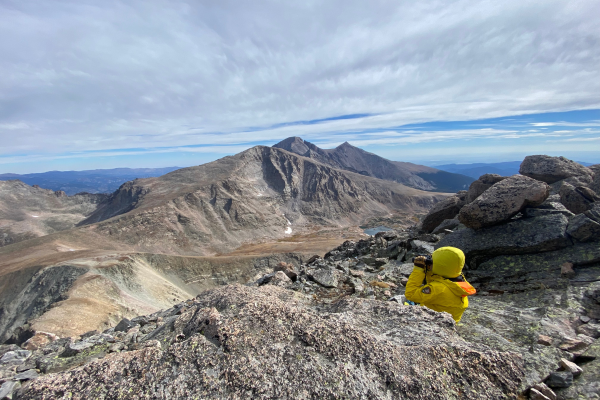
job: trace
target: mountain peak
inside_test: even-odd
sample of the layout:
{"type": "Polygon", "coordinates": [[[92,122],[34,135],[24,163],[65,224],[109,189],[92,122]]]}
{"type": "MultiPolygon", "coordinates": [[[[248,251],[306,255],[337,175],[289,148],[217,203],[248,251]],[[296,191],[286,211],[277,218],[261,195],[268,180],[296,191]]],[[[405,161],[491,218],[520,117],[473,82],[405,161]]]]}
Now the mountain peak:
{"type": "Polygon", "coordinates": [[[309,146],[307,146],[305,142],[302,138],[293,136],[283,140],[271,147],[283,149],[294,153],[300,155],[305,155],[309,150],[309,146]]]}
{"type": "Polygon", "coordinates": [[[343,143],[336,148],[356,148],[356,147],[351,145],[350,143],[346,141],[346,142],[343,143]]]}

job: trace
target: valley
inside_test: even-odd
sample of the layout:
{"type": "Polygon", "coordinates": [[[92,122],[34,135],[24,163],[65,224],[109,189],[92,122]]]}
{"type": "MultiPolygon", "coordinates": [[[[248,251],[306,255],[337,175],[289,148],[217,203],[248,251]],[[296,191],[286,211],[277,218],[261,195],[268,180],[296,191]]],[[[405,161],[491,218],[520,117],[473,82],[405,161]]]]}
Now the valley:
{"type": "MultiPolygon", "coordinates": [[[[593,392],[596,370],[593,342],[598,336],[598,223],[597,166],[585,167],[562,158],[537,156],[521,164],[521,176],[483,175],[465,190],[454,194],[420,190],[397,182],[371,176],[376,170],[349,171],[349,165],[326,157],[328,153],[291,137],[289,150],[259,146],[205,165],[177,170],[157,178],[139,179],[126,183],[110,195],[67,195],[13,181],[2,183],[4,246],[0,246],[0,343],[0,349],[26,348],[41,373],[68,371],[61,376],[68,380],[82,363],[93,369],[101,363],[129,371],[135,366],[121,364],[128,356],[145,354],[146,348],[164,349],[204,338],[213,346],[230,346],[223,328],[260,342],[283,341],[288,351],[306,358],[316,369],[333,344],[320,343],[322,354],[305,353],[293,343],[306,341],[295,322],[307,317],[318,331],[333,329],[342,340],[347,338],[325,321],[346,324],[343,331],[362,338],[366,346],[384,346],[392,353],[415,345],[405,332],[413,321],[431,334],[418,347],[430,356],[416,356],[420,366],[430,363],[464,363],[474,351],[492,367],[480,370],[473,366],[459,372],[460,377],[475,375],[488,383],[476,390],[494,398],[503,394],[547,389],[544,383],[563,359],[584,365],[588,374],[562,393],[565,399],[593,392]],[[478,292],[460,324],[425,308],[400,305],[414,257],[448,245],[463,249],[467,259],[466,274],[478,292]],[[241,319],[264,308],[270,317],[272,303],[283,313],[277,322],[304,339],[277,339],[277,330],[251,328],[254,316],[241,328],[224,304],[241,319]],[[206,311],[208,330],[197,333],[190,328],[206,311]],[[454,356],[435,353],[439,349],[452,349],[454,356]],[[372,236],[365,234],[366,228],[384,230],[372,236]],[[371,314],[382,312],[388,317],[375,320],[371,314]],[[24,218],[36,214],[36,226],[24,218]],[[389,317],[401,325],[386,326],[389,317]],[[225,325],[210,325],[222,317],[225,325]]],[[[433,375],[437,393],[453,389],[461,399],[462,378],[433,375]]],[[[58,384],[50,374],[25,386],[24,392],[54,393],[58,384]]],[[[18,379],[17,370],[0,363],[0,380],[18,379]]],[[[239,382],[220,378],[219,385],[238,391],[239,382]]],[[[153,360],[157,373],[163,373],[170,359],[153,360]]],[[[409,393],[422,387],[400,385],[394,390],[409,393]]],[[[286,358],[275,365],[295,365],[297,359],[286,358]]],[[[220,359],[222,368],[237,368],[220,359]]],[[[270,357],[257,353],[261,363],[270,357]]],[[[147,390],[133,384],[132,391],[147,390]]],[[[413,165],[412,172],[426,170],[413,165]]]]}

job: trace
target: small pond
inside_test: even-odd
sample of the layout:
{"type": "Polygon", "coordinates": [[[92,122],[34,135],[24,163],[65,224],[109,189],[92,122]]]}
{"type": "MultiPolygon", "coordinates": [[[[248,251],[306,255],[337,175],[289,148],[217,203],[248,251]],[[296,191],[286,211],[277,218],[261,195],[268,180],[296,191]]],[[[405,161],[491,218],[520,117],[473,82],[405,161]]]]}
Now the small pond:
{"type": "Polygon", "coordinates": [[[379,227],[365,229],[362,231],[367,234],[373,236],[378,233],[381,232],[386,231],[390,231],[393,229],[383,226],[377,226],[379,227]]]}

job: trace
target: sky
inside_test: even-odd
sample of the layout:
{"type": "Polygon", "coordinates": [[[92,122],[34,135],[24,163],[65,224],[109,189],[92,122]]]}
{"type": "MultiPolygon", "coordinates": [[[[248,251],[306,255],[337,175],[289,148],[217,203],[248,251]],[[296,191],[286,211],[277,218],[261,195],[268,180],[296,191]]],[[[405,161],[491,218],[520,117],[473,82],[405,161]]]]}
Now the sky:
{"type": "Polygon", "coordinates": [[[0,0],[0,174],[124,167],[194,166],[259,145],[272,145],[290,136],[298,136],[325,149],[347,142],[390,159],[427,164],[515,161],[529,154],[562,155],[580,161],[600,163],[600,2],[596,0],[415,1],[284,1],[76,0],[0,0]]]}

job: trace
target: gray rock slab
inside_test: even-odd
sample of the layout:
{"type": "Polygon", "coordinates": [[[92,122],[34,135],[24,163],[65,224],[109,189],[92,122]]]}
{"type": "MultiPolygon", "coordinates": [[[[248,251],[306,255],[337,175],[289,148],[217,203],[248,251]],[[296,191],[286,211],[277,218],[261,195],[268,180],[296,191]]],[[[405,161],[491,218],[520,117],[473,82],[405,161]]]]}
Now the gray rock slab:
{"type": "Polygon", "coordinates": [[[21,386],[20,382],[11,380],[11,381],[4,382],[0,388],[0,400],[9,399],[13,399],[14,392],[20,388],[21,386]]]}
{"type": "Polygon", "coordinates": [[[0,360],[0,364],[4,364],[17,362],[21,363],[25,361],[30,355],[31,357],[31,351],[25,350],[15,350],[13,351],[9,351],[4,354],[0,360]]]}
{"type": "Polygon", "coordinates": [[[593,220],[584,214],[580,214],[570,219],[567,229],[567,233],[572,237],[581,242],[594,241],[600,240],[600,223],[593,220]]]}
{"type": "Polygon", "coordinates": [[[125,318],[124,318],[115,326],[114,331],[117,332],[126,332],[134,326],[134,322],[133,324],[129,319],[125,318]]]}
{"type": "Polygon", "coordinates": [[[545,202],[541,205],[536,207],[529,207],[525,208],[522,212],[524,217],[534,217],[556,213],[565,215],[569,218],[574,216],[575,214],[570,211],[559,202],[545,202]]]}
{"type": "Polygon", "coordinates": [[[335,271],[330,269],[320,269],[311,271],[307,272],[307,274],[311,279],[323,286],[327,288],[334,288],[338,286],[338,282],[337,275],[335,271]]]}
{"type": "Polygon", "coordinates": [[[576,187],[568,183],[563,182],[559,190],[561,202],[567,209],[575,214],[583,213],[591,208],[593,201],[585,197],[580,187],[576,187]]]}
{"type": "Polygon", "coordinates": [[[435,245],[435,249],[446,246],[451,246],[459,248],[464,252],[468,259],[480,255],[490,256],[497,255],[524,254],[556,250],[570,246],[572,243],[566,232],[568,220],[564,215],[556,214],[552,215],[546,215],[534,218],[523,218],[503,224],[478,230],[468,229],[459,230],[447,235],[435,245]]]}
{"type": "Polygon", "coordinates": [[[458,216],[459,221],[466,226],[470,228],[477,229],[495,225],[508,220],[523,210],[525,207],[541,205],[550,194],[550,188],[547,184],[528,177],[515,175],[495,184],[476,199],[462,208],[458,216]]]}
{"type": "Polygon", "coordinates": [[[576,266],[575,281],[582,272],[587,271],[586,264],[600,262],[600,246],[596,243],[590,242],[588,243],[578,243],[567,248],[555,251],[520,255],[503,255],[492,258],[479,264],[475,270],[468,270],[467,279],[472,283],[478,282],[479,289],[488,290],[517,291],[539,289],[541,283],[546,287],[561,287],[567,285],[569,280],[561,278],[561,264],[572,261],[576,266]]]}
{"type": "Polygon", "coordinates": [[[20,373],[16,375],[11,379],[15,380],[24,381],[34,379],[38,377],[39,375],[35,369],[30,369],[28,370],[20,373]]]}
{"type": "Polygon", "coordinates": [[[584,175],[593,176],[592,171],[584,166],[571,160],[561,157],[554,157],[543,155],[533,155],[525,157],[520,167],[519,174],[551,184],[560,180],[575,176],[584,175]]]}
{"type": "Polygon", "coordinates": [[[454,218],[452,219],[447,219],[443,221],[434,229],[432,233],[436,234],[441,233],[446,233],[446,230],[454,230],[460,223],[459,219],[454,218]]]}
{"type": "Polygon", "coordinates": [[[20,350],[22,349],[18,346],[14,344],[10,344],[8,345],[0,345],[0,360],[4,355],[4,354],[10,351],[13,351],[20,350]]]}
{"type": "Polygon", "coordinates": [[[434,246],[432,243],[420,240],[412,240],[410,243],[412,252],[425,255],[427,254],[431,254],[434,250],[434,246]]]}
{"type": "Polygon", "coordinates": [[[458,214],[460,210],[466,203],[466,193],[463,195],[459,195],[451,196],[435,204],[421,222],[421,229],[426,232],[430,232],[446,219],[453,219],[458,214]]]}
{"type": "Polygon", "coordinates": [[[573,374],[569,371],[559,371],[557,372],[552,372],[546,381],[546,385],[552,388],[567,388],[573,384],[573,374]]]}
{"type": "Polygon", "coordinates": [[[64,350],[61,354],[60,356],[63,357],[71,357],[82,352],[83,351],[92,347],[96,344],[95,343],[86,341],[79,341],[81,342],[70,343],[66,346],[64,350]]]}

